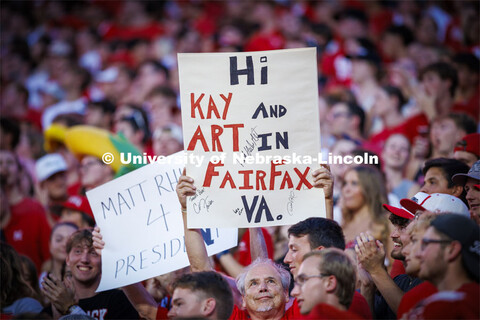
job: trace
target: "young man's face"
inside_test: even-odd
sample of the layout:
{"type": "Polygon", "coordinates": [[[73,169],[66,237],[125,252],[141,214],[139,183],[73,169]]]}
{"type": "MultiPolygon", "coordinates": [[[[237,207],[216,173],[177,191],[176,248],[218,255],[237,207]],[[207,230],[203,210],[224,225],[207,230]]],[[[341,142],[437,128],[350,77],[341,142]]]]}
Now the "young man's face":
{"type": "Polygon", "coordinates": [[[421,84],[424,86],[426,91],[428,95],[437,97],[441,96],[446,93],[449,94],[450,81],[446,80],[442,80],[436,72],[430,71],[424,74],[421,80],[421,84]]]}
{"type": "Polygon", "coordinates": [[[168,315],[169,318],[202,318],[206,316],[204,313],[206,300],[203,296],[203,292],[195,292],[188,288],[177,287],[173,292],[172,301],[172,308],[169,310],[168,315]]]}
{"type": "Polygon", "coordinates": [[[445,118],[436,121],[432,124],[430,132],[430,139],[432,143],[433,149],[439,153],[444,154],[448,154],[452,153],[454,149],[457,142],[466,134],[464,130],[459,129],[453,120],[449,118],[445,118]]]}
{"type": "Polygon", "coordinates": [[[420,191],[428,194],[439,193],[453,194],[453,188],[449,188],[447,179],[445,177],[443,168],[438,167],[432,167],[428,169],[425,175],[424,184],[420,190],[420,191]]]}
{"type": "MultiPolygon", "coordinates": [[[[417,256],[420,260],[420,268],[419,272],[418,277],[424,280],[428,280],[429,281],[436,285],[443,279],[447,268],[447,261],[444,260],[445,254],[445,248],[444,244],[438,243],[430,243],[426,245],[419,244],[422,247],[417,253],[417,256]]],[[[437,240],[441,240],[439,234],[435,231],[433,227],[429,227],[425,233],[420,241],[437,240]]]]}
{"type": "Polygon", "coordinates": [[[288,264],[291,272],[294,277],[296,277],[304,256],[312,250],[309,240],[309,236],[307,235],[297,237],[293,235],[289,235],[288,251],[284,259],[284,263],[288,264]]]}
{"type": "Polygon", "coordinates": [[[80,171],[81,175],[81,182],[84,187],[88,189],[91,189],[100,185],[108,181],[109,178],[113,176],[112,170],[109,166],[105,164],[99,159],[95,157],[91,156],[85,156],[81,161],[80,171]]]}
{"type": "Polygon", "coordinates": [[[327,119],[330,121],[331,134],[335,136],[340,136],[348,131],[351,124],[351,116],[348,109],[347,105],[343,103],[334,104],[327,115],[327,119]]]}
{"type": "Polygon", "coordinates": [[[0,182],[3,186],[8,187],[13,186],[16,182],[18,178],[19,173],[19,169],[14,155],[12,152],[5,150],[0,150],[0,182]]]}
{"type": "Polygon", "coordinates": [[[53,200],[64,200],[68,197],[67,190],[67,179],[66,172],[62,171],[55,174],[46,179],[42,184],[44,186],[48,193],[49,198],[53,200]]]}
{"type": "Polygon", "coordinates": [[[324,282],[325,278],[321,276],[318,267],[321,261],[321,257],[309,257],[301,264],[298,273],[298,278],[294,288],[292,291],[292,296],[296,297],[302,314],[307,314],[311,311],[313,307],[320,303],[325,302],[327,293],[324,282]]]}
{"type": "MultiPolygon", "coordinates": [[[[416,253],[420,251],[421,238],[422,239],[425,230],[417,230],[417,231],[410,233],[410,240],[408,244],[403,246],[402,253],[405,257],[405,269],[407,274],[417,278],[420,267],[420,261],[416,253]]],[[[410,229],[413,224],[411,224],[406,229],[410,229]]]]}
{"type": "Polygon", "coordinates": [[[480,183],[479,181],[471,178],[469,178],[466,183],[465,186],[465,191],[467,192],[466,197],[469,206],[469,210],[471,215],[477,223],[480,221],[480,190],[473,186],[480,183]]]}
{"type": "Polygon", "coordinates": [[[407,244],[409,241],[409,237],[406,226],[402,226],[394,224],[392,224],[393,227],[391,235],[391,238],[394,244],[393,248],[391,252],[391,256],[393,259],[400,260],[405,260],[405,256],[402,253],[403,246],[407,244]]]}
{"type": "Polygon", "coordinates": [[[95,282],[100,280],[101,272],[101,258],[96,252],[93,246],[88,246],[85,242],[81,242],[74,246],[73,246],[71,250],[67,255],[66,263],[70,267],[73,278],[77,281],[83,283],[87,285],[94,284],[95,282]]]}

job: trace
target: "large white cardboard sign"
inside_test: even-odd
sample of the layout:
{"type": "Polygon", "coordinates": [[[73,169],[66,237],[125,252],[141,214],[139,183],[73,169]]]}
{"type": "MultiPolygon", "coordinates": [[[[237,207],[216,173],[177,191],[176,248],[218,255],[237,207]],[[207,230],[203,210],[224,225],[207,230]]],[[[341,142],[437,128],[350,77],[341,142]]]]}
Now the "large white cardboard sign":
{"type": "Polygon", "coordinates": [[[187,162],[187,175],[194,179],[198,193],[187,200],[188,227],[251,227],[293,224],[311,216],[325,216],[324,190],[312,187],[312,172],[320,166],[320,139],[316,55],[315,48],[305,48],[262,52],[178,54],[183,127],[185,152],[189,155],[195,155],[204,159],[200,164],[187,162]]]}
{"type": "MultiPolygon", "coordinates": [[[[120,287],[173,271],[189,265],[185,246],[183,224],[180,205],[175,191],[176,185],[183,169],[185,163],[177,164],[172,160],[173,164],[152,163],[87,192],[87,196],[96,220],[106,244],[102,254],[102,276],[97,292],[120,287]]],[[[228,229],[212,228],[202,230],[208,254],[212,255],[237,245],[237,229],[228,229]]]]}

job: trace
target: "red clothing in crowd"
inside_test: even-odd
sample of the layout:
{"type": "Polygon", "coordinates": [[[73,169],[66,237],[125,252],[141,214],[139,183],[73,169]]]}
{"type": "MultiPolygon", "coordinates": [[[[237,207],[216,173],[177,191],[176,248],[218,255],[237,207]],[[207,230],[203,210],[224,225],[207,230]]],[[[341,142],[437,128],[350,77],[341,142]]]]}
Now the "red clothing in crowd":
{"type": "Polygon", "coordinates": [[[303,319],[314,319],[318,320],[323,319],[363,319],[356,314],[349,311],[340,310],[328,304],[323,303],[317,305],[313,308],[309,314],[304,316],[303,319]]]}
{"type": "Polygon", "coordinates": [[[408,312],[421,301],[434,294],[438,292],[437,288],[434,285],[427,281],[425,281],[405,293],[400,303],[397,313],[397,317],[400,319],[403,315],[408,312]]]}
{"type": "Polygon", "coordinates": [[[356,291],[355,290],[354,295],[351,304],[348,310],[349,313],[356,314],[357,318],[364,319],[372,319],[372,316],[370,308],[366,300],[363,295],[356,291]]]}
{"type": "Polygon", "coordinates": [[[469,283],[464,285],[455,291],[445,291],[439,292],[429,297],[421,302],[405,316],[408,319],[480,319],[480,287],[478,283],[469,283]]]}
{"type": "MultiPolygon", "coordinates": [[[[296,299],[295,299],[291,307],[286,310],[284,316],[280,319],[284,320],[297,319],[301,319],[302,317],[298,304],[296,299]]],[[[229,319],[230,320],[246,320],[250,319],[250,317],[247,311],[248,310],[242,310],[236,306],[235,305],[232,314],[229,319]]]]}
{"type": "Polygon", "coordinates": [[[391,271],[390,272],[390,277],[393,279],[397,276],[401,274],[405,274],[406,273],[405,268],[401,260],[396,260],[396,258],[393,262],[391,271]]]}
{"type": "Polygon", "coordinates": [[[396,134],[402,134],[406,136],[409,140],[412,145],[416,136],[428,134],[429,125],[429,121],[423,113],[411,117],[407,119],[399,125],[392,128],[386,128],[379,132],[371,136],[367,141],[363,143],[362,147],[378,154],[382,152],[384,145],[386,141],[391,135],[396,134]]]}
{"type": "MultiPolygon", "coordinates": [[[[305,318],[310,319],[372,319],[371,313],[368,305],[364,297],[359,293],[356,290],[350,307],[348,311],[342,311],[332,307],[319,308],[317,311],[312,310],[310,314],[306,316],[302,316],[298,304],[297,299],[294,300],[292,305],[286,311],[282,319],[286,320],[291,319],[301,319],[305,318]],[[319,314],[324,316],[324,318],[317,318],[319,314]]],[[[234,306],[234,308],[229,320],[248,320],[250,317],[247,311],[234,306]]],[[[167,319],[168,309],[159,306],[157,310],[156,320],[162,320],[167,319]]]]}
{"type": "Polygon", "coordinates": [[[20,254],[28,256],[35,264],[38,273],[40,273],[42,264],[50,258],[49,241],[51,230],[46,218],[45,212],[41,204],[36,200],[29,198],[24,198],[21,202],[10,207],[11,214],[11,218],[8,225],[3,229],[6,241],[20,254]]]}
{"type": "Polygon", "coordinates": [[[168,309],[159,305],[157,309],[156,319],[159,320],[164,320],[169,319],[168,316],[168,309]]]}
{"type": "Polygon", "coordinates": [[[458,112],[465,113],[470,116],[477,122],[480,120],[480,108],[479,110],[480,102],[480,88],[478,88],[476,92],[468,101],[458,102],[454,104],[452,108],[452,112],[458,112]]]}

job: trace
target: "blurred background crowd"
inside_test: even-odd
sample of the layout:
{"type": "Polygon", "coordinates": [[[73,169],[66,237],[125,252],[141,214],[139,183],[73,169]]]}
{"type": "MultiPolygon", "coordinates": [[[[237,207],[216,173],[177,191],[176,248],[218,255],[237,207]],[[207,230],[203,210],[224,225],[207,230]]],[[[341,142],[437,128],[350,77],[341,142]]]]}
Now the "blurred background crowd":
{"type": "MultiPolygon", "coordinates": [[[[95,222],[84,193],[129,170],[116,163],[105,165],[100,160],[104,151],[133,150],[151,155],[169,155],[183,149],[183,144],[177,61],[177,53],[256,51],[308,47],[317,48],[319,108],[322,152],[335,155],[376,154],[380,160],[379,165],[366,167],[338,164],[330,166],[333,177],[334,219],[342,226],[346,242],[352,242],[360,232],[370,231],[385,244],[390,243],[391,224],[382,203],[400,207],[400,199],[413,197],[418,192],[452,194],[468,205],[473,220],[480,222],[479,201],[450,180],[455,173],[467,173],[480,157],[479,119],[480,115],[480,5],[478,1],[383,0],[295,1],[284,0],[266,1],[100,1],[40,1],[2,1],[0,16],[1,95],[0,118],[0,221],[2,239],[26,257],[32,287],[38,289],[37,274],[52,272],[60,278],[68,236],[78,228],[93,227],[95,222]]],[[[264,229],[271,258],[282,261],[287,251],[288,227],[264,229]]],[[[248,233],[240,232],[240,245],[232,251],[238,264],[218,265],[231,276],[239,275],[239,265],[249,265],[248,233]]]]}

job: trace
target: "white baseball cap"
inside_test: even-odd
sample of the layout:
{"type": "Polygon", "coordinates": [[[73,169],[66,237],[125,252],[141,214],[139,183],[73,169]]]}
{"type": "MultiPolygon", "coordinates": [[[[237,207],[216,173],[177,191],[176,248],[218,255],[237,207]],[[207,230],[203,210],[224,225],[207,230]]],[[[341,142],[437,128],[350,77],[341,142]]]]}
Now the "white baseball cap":
{"type": "Polygon", "coordinates": [[[67,170],[67,165],[64,159],[60,154],[56,153],[51,153],[53,154],[48,154],[38,159],[35,165],[36,174],[38,181],[42,182],[58,172],[62,172],[67,170]]]}
{"type": "Polygon", "coordinates": [[[468,208],[463,201],[456,197],[448,194],[439,193],[429,194],[422,192],[418,192],[415,196],[410,199],[401,199],[400,202],[403,207],[410,212],[415,215],[418,210],[424,211],[426,210],[430,211],[434,213],[450,213],[459,214],[470,218],[470,214],[468,208]]]}

